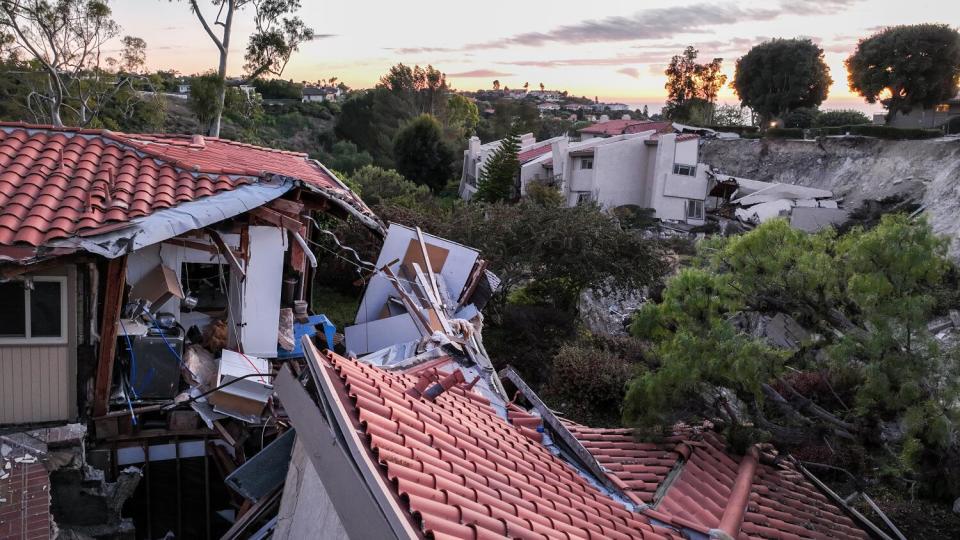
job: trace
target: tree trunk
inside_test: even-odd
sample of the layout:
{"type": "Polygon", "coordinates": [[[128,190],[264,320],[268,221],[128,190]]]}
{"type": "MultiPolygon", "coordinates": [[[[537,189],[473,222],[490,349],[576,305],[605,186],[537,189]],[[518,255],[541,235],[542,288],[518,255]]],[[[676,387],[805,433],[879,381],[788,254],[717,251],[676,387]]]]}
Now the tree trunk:
{"type": "Polygon", "coordinates": [[[227,14],[224,22],[223,29],[222,47],[220,54],[218,69],[218,77],[220,84],[218,91],[216,107],[216,112],[209,128],[208,135],[212,137],[220,137],[221,121],[225,103],[226,83],[226,76],[233,17],[235,8],[235,0],[229,0],[227,8],[227,14]]]}

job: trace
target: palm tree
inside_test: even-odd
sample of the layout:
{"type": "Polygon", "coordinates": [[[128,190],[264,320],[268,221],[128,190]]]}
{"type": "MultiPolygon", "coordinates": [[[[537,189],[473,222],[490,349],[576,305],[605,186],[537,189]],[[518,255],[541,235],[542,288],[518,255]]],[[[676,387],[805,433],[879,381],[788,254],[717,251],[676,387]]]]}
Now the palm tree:
{"type": "Polygon", "coordinates": [[[500,82],[498,79],[493,81],[493,89],[495,90],[499,90],[500,88],[500,82]]]}
{"type": "Polygon", "coordinates": [[[544,83],[540,82],[539,85],[541,91],[542,93],[545,89],[545,87],[544,83]]]}

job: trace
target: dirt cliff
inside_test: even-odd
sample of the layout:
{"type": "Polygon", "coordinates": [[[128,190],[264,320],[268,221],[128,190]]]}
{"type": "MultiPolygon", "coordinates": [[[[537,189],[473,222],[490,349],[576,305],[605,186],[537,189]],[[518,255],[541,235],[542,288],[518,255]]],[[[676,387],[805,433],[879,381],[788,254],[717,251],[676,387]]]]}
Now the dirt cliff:
{"type": "Polygon", "coordinates": [[[760,180],[787,183],[832,190],[847,208],[855,209],[867,201],[879,201],[895,199],[912,201],[923,206],[934,231],[951,237],[951,256],[960,260],[960,139],[940,139],[921,141],[892,141],[861,137],[835,137],[813,141],[787,140],[709,140],[702,146],[700,161],[710,165],[724,173],[760,180]]]}

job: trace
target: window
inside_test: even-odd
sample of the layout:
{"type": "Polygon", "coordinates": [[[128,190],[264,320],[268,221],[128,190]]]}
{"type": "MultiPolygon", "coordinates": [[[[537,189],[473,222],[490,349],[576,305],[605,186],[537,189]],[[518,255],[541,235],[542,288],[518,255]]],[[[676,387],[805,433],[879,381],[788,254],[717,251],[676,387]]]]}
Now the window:
{"type": "Polygon", "coordinates": [[[677,175],[692,176],[696,176],[696,166],[692,165],[687,165],[679,164],[675,163],[673,169],[673,173],[677,175]]]}
{"type": "Polygon", "coordinates": [[[587,192],[581,192],[577,194],[577,199],[576,204],[579,206],[588,204],[592,201],[592,197],[591,193],[587,192]]]}
{"type": "Polygon", "coordinates": [[[0,298],[5,308],[0,311],[0,344],[65,343],[67,326],[66,277],[33,277],[31,287],[24,286],[24,282],[16,281],[0,283],[0,298]]]}
{"type": "Polygon", "coordinates": [[[687,219],[702,220],[704,219],[704,202],[701,200],[687,200],[687,219]]]}
{"type": "Polygon", "coordinates": [[[935,108],[935,112],[949,112],[950,108],[950,104],[937,104],[935,108]]]}
{"type": "Polygon", "coordinates": [[[583,169],[593,169],[593,159],[591,158],[582,158],[580,164],[580,168],[583,169]]]}

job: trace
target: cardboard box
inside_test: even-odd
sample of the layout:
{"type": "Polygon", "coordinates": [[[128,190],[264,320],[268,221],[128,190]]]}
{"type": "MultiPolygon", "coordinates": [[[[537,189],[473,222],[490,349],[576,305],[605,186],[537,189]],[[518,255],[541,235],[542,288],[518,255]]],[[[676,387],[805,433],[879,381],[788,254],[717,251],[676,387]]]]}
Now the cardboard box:
{"type": "MultiPolygon", "coordinates": [[[[272,376],[252,376],[238,381],[212,393],[207,398],[215,411],[249,423],[256,423],[260,421],[262,412],[273,391],[272,376]]],[[[235,379],[255,373],[270,373],[270,366],[268,360],[224,349],[219,364],[216,387],[235,379]]]]}
{"type": "Polygon", "coordinates": [[[158,265],[133,285],[129,296],[131,300],[143,299],[149,302],[151,306],[161,306],[174,297],[182,300],[184,296],[181,285],[174,270],[162,265],[158,265]]]}

